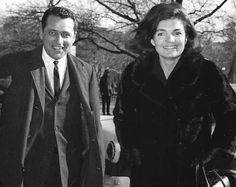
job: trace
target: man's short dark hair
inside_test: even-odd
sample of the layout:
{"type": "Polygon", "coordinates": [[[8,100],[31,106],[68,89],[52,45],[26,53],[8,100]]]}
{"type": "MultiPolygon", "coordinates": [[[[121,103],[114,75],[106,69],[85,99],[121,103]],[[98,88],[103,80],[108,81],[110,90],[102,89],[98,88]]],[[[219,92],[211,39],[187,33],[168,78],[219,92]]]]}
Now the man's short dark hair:
{"type": "Polygon", "coordinates": [[[47,9],[44,14],[41,21],[42,27],[42,29],[43,31],[46,26],[47,22],[47,20],[50,15],[59,17],[63,19],[67,18],[71,18],[74,22],[74,30],[76,33],[77,27],[77,22],[75,14],[70,10],[66,8],[62,7],[51,7],[47,9]]]}

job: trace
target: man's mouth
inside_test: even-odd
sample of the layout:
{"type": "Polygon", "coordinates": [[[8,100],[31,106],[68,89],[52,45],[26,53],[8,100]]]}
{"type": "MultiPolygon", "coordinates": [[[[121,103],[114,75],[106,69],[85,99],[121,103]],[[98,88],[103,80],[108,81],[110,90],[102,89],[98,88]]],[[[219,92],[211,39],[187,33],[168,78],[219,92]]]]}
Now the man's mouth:
{"type": "Polygon", "coordinates": [[[56,50],[63,50],[64,47],[62,46],[53,46],[53,49],[56,50]]]}

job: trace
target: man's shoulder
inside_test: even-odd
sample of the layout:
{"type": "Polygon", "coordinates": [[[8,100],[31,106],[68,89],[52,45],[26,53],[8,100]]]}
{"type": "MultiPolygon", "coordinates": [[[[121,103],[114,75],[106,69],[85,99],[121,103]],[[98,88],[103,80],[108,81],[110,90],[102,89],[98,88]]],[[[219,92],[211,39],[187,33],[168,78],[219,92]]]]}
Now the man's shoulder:
{"type": "Polygon", "coordinates": [[[76,64],[81,66],[87,69],[92,69],[92,65],[85,61],[79,57],[75,56],[71,54],[69,54],[69,58],[76,64]]]}

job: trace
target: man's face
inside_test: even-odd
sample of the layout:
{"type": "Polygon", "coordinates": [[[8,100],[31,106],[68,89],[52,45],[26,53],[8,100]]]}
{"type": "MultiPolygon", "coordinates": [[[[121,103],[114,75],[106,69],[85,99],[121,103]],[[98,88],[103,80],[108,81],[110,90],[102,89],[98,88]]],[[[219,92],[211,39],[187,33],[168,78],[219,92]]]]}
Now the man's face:
{"type": "Polygon", "coordinates": [[[50,15],[47,20],[47,21],[46,25],[43,31],[41,28],[40,37],[42,39],[43,45],[48,55],[52,58],[56,60],[58,60],[65,56],[69,51],[75,40],[76,34],[74,30],[74,23],[73,19],[69,18],[67,18],[63,19],[57,16],[50,15]]]}

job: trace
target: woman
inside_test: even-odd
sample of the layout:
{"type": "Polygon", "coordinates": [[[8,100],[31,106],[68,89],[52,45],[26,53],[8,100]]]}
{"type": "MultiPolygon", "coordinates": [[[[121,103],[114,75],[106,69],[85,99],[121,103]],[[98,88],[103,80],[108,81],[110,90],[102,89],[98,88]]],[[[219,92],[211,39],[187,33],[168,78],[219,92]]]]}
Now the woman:
{"type": "MultiPolygon", "coordinates": [[[[131,169],[131,187],[195,187],[196,168],[197,164],[203,164],[208,168],[233,169],[233,159],[235,152],[236,124],[236,95],[223,74],[214,63],[204,58],[201,54],[196,32],[191,22],[181,6],[175,2],[170,4],[159,4],[150,9],[135,31],[135,35],[129,46],[131,50],[140,55],[135,62],[129,64],[123,73],[114,112],[114,120],[119,138],[122,147],[121,160],[126,162],[131,169]]],[[[234,180],[229,176],[232,185],[234,180]]]]}

